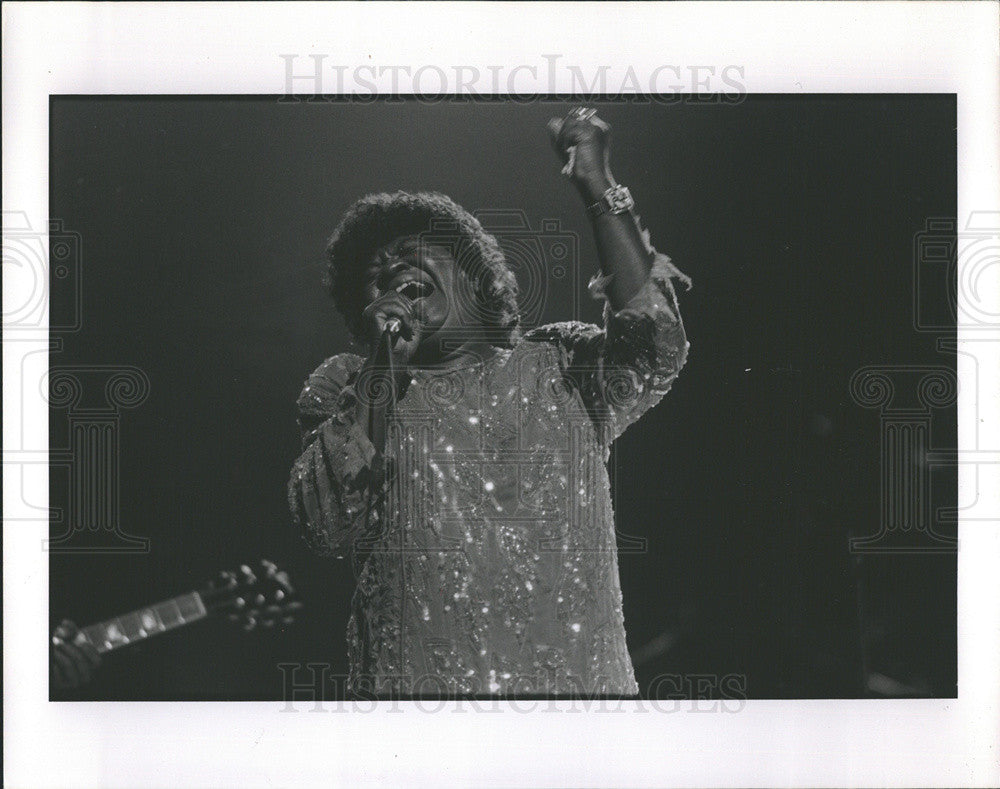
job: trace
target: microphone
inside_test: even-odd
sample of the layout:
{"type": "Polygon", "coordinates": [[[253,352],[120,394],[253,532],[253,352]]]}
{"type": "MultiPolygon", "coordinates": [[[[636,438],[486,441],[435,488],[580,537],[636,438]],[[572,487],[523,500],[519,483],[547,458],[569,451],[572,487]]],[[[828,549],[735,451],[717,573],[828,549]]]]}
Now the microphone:
{"type": "Polygon", "coordinates": [[[402,328],[401,321],[397,318],[391,318],[385,322],[384,327],[385,332],[394,337],[399,334],[402,328]]]}

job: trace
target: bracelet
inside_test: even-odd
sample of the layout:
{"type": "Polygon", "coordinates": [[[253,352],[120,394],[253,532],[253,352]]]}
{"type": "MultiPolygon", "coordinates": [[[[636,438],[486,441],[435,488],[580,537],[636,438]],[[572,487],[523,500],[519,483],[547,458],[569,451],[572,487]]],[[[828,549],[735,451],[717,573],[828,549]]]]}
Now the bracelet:
{"type": "Polygon", "coordinates": [[[606,190],[599,201],[587,207],[588,213],[593,219],[605,213],[619,214],[631,211],[635,204],[628,188],[619,184],[606,190]]]}

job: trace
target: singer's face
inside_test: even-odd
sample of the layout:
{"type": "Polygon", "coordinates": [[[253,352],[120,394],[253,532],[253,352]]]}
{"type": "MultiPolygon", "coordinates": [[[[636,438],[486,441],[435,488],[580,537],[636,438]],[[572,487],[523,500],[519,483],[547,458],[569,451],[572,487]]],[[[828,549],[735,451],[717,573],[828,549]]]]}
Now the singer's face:
{"type": "Polygon", "coordinates": [[[476,299],[471,279],[466,272],[457,265],[450,251],[443,246],[429,244],[415,235],[396,239],[377,252],[368,268],[365,286],[365,296],[367,303],[380,299],[401,297],[411,302],[414,321],[420,328],[420,344],[426,351],[431,346],[430,340],[440,331],[460,329],[480,324],[474,319],[476,299]]]}

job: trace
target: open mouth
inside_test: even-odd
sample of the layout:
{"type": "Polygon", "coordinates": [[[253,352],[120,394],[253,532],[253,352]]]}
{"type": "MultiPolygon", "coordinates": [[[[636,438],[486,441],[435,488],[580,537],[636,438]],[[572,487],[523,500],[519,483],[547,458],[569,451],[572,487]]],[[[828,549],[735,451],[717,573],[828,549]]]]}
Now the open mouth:
{"type": "Polygon", "coordinates": [[[411,280],[400,284],[395,289],[396,292],[411,300],[416,300],[430,295],[434,289],[430,283],[419,281],[411,280]]]}

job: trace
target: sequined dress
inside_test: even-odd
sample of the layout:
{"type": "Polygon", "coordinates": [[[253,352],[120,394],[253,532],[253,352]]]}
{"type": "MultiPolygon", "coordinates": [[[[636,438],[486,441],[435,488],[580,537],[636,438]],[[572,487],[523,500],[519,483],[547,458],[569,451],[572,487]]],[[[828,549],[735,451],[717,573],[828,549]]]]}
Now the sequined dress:
{"type": "MultiPolygon", "coordinates": [[[[667,392],[685,361],[688,347],[671,279],[684,277],[664,255],[656,254],[649,280],[622,311],[605,311],[605,328],[576,322],[552,324],[531,331],[487,360],[448,372],[417,370],[391,418],[386,448],[388,474],[380,495],[372,499],[369,487],[375,453],[364,426],[353,423],[354,383],[363,358],[347,353],[328,358],[308,379],[297,404],[305,449],[292,468],[288,491],[293,518],[320,553],[353,556],[358,579],[348,628],[349,690],[380,695],[634,695],[638,690],[626,643],[607,462],[611,442],[667,392]]],[[[600,279],[592,283],[592,293],[602,298],[600,279]]]]}

